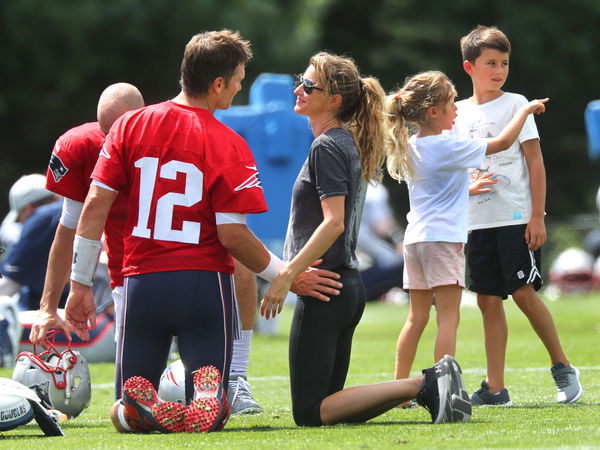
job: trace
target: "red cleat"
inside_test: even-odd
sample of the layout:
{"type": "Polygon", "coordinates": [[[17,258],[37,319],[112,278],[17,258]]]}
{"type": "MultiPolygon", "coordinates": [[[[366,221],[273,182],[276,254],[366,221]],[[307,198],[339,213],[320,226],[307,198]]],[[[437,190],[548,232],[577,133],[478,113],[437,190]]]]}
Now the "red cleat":
{"type": "Polygon", "coordinates": [[[205,366],[195,371],[193,380],[194,388],[194,393],[193,400],[201,398],[216,398],[221,396],[222,388],[220,371],[215,366],[205,366]]]}
{"type": "Polygon", "coordinates": [[[185,407],[175,402],[166,402],[159,399],[151,382],[142,377],[136,376],[128,379],[123,386],[123,401],[126,411],[126,421],[132,430],[140,432],[159,431],[165,433],[180,432],[185,431],[186,427],[185,422],[185,407]]]}
{"type": "Polygon", "coordinates": [[[190,433],[207,432],[215,431],[218,425],[218,420],[221,416],[221,408],[219,402],[216,398],[202,398],[195,400],[186,408],[185,415],[185,419],[187,426],[187,431],[190,433]]]}
{"type": "Polygon", "coordinates": [[[187,431],[192,433],[217,431],[222,430],[229,417],[230,409],[222,383],[220,371],[215,366],[206,366],[197,370],[194,374],[194,394],[192,403],[186,408],[185,419],[187,426],[187,431]]]}

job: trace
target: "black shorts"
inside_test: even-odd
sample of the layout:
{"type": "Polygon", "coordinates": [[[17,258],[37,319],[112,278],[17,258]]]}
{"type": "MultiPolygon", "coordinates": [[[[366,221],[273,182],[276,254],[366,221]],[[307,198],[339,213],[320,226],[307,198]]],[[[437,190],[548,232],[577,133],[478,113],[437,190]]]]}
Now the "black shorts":
{"type": "Polygon", "coordinates": [[[525,238],[526,224],[518,225],[476,230],[470,231],[466,249],[467,261],[471,281],[470,290],[480,294],[498,296],[505,299],[516,290],[531,283],[536,291],[540,289],[543,283],[541,275],[541,250],[529,251],[525,238]]]}

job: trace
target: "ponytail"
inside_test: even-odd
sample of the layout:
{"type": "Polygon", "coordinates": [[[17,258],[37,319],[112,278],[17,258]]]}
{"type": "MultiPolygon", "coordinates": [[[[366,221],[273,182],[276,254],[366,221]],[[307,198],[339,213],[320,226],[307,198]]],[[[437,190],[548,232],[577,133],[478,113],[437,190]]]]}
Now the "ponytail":
{"type": "Polygon", "coordinates": [[[412,175],[412,169],[408,157],[408,129],[402,113],[402,102],[400,98],[400,92],[387,97],[385,101],[385,114],[387,129],[386,142],[387,164],[387,169],[391,177],[400,182],[409,179],[412,175]]]}
{"type": "Polygon", "coordinates": [[[324,85],[325,93],[329,95],[339,94],[342,98],[342,102],[336,113],[336,118],[343,123],[354,139],[361,160],[361,174],[365,181],[380,180],[382,173],[381,168],[385,159],[385,135],[383,119],[383,102],[385,92],[376,78],[361,78],[357,67],[352,58],[321,52],[311,57],[310,63],[316,70],[324,85]]]}
{"type": "Polygon", "coordinates": [[[385,158],[385,133],[383,115],[383,104],[385,96],[385,92],[377,79],[370,77],[360,80],[361,91],[353,119],[348,126],[348,130],[354,137],[360,156],[363,177],[366,181],[381,180],[382,174],[382,168],[385,158]]]}
{"type": "Polygon", "coordinates": [[[386,143],[387,161],[387,167],[391,177],[399,181],[410,179],[414,174],[408,156],[408,142],[409,132],[407,126],[410,124],[417,127],[428,120],[427,110],[433,106],[443,106],[456,98],[456,91],[452,83],[445,74],[439,71],[430,71],[420,73],[408,79],[402,88],[394,94],[387,97],[385,104],[386,123],[388,128],[386,143]]]}

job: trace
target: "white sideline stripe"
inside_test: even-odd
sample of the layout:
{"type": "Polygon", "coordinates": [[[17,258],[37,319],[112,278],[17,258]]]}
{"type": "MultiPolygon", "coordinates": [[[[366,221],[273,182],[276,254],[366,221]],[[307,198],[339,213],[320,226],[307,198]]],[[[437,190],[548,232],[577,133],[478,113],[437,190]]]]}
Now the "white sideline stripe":
{"type": "MultiPolygon", "coordinates": [[[[349,378],[369,378],[382,377],[390,379],[394,377],[392,372],[383,372],[381,373],[373,373],[369,374],[365,373],[361,374],[355,374],[349,373],[349,378]]],[[[550,372],[550,367],[537,367],[535,368],[506,368],[504,373],[523,372],[550,372]]],[[[284,376],[272,376],[256,377],[250,376],[250,380],[253,384],[255,383],[267,381],[288,381],[290,377],[284,376]]],[[[486,368],[470,368],[461,370],[463,374],[477,374],[486,372],[486,368]]],[[[92,386],[95,389],[103,389],[114,388],[114,383],[93,383],[92,386]]],[[[581,372],[590,371],[600,371],[600,366],[576,366],[581,372]]],[[[421,375],[416,373],[414,375],[421,375]]]]}

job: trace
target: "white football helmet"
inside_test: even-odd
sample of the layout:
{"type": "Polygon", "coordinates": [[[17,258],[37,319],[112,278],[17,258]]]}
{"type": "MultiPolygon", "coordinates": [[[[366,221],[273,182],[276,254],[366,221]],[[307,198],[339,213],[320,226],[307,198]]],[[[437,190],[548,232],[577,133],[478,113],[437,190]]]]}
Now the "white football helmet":
{"type": "Polygon", "coordinates": [[[159,384],[158,394],[159,398],[165,401],[171,401],[186,405],[185,396],[185,370],[181,360],[178,360],[166,367],[161,376],[159,384]]]}
{"type": "Polygon", "coordinates": [[[592,287],[592,276],[594,261],[591,255],[580,248],[571,247],[560,253],[551,266],[549,274],[549,281],[557,286],[561,292],[571,293],[586,292],[590,291],[592,287]]]}
{"type": "Polygon", "coordinates": [[[89,404],[91,397],[91,379],[87,361],[79,352],[67,349],[61,353],[51,341],[47,340],[48,349],[39,354],[26,351],[19,353],[13,373],[12,378],[35,391],[40,398],[43,405],[47,408],[55,409],[71,417],[77,417],[89,404]]]}

